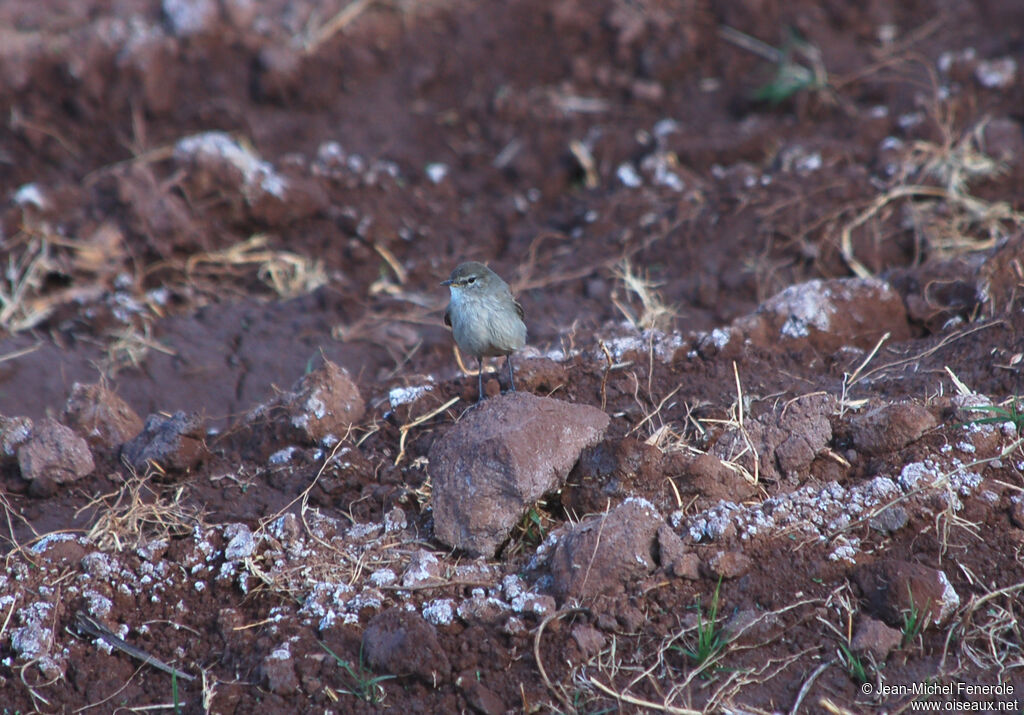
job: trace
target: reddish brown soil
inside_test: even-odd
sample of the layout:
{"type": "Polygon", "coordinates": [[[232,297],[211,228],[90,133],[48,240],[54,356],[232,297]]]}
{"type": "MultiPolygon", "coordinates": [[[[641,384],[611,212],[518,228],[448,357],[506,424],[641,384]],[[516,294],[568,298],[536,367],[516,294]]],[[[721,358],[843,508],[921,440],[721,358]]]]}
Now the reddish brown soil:
{"type": "Polygon", "coordinates": [[[511,283],[527,314],[530,348],[518,360],[520,389],[604,408],[614,418],[604,444],[534,511],[545,532],[633,496],[644,496],[665,516],[693,517],[725,497],[745,505],[832,481],[850,489],[963,447],[965,414],[951,400],[961,385],[997,404],[1022,393],[1024,338],[1020,212],[1024,207],[1024,6],[1017,0],[943,0],[936,3],[587,1],[371,3],[317,44],[309,40],[339,9],[284,2],[246,3],[52,2],[0,4],[0,249],[5,264],[0,415],[59,418],[74,384],[104,381],[140,415],[183,411],[204,417],[207,453],[188,472],[133,474],[111,449],[96,448],[93,474],[55,489],[31,488],[9,456],[2,467],[8,569],[0,577],[0,706],[3,712],[118,712],[158,705],[190,713],[635,711],[648,707],[757,712],[898,710],[910,695],[877,695],[878,686],[923,683],[1011,684],[1024,702],[1024,640],[1016,620],[1024,575],[1023,456],[1013,428],[1003,427],[957,453],[983,481],[961,493],[958,512],[933,493],[906,499],[908,523],[891,533],[856,524],[816,539],[797,528],[689,545],[703,564],[694,581],[657,571],[589,610],[495,618],[457,617],[435,629],[452,670],[435,681],[404,675],[359,687],[360,641],[370,619],[392,605],[459,604],[514,573],[545,596],[544,571],[529,568],[541,536],[526,522],[497,560],[475,565],[433,540],[425,455],[475,396],[476,376],[459,373],[441,316],[447,297],[439,283],[460,260],[485,260],[511,283]],[[747,420],[780,411],[794,398],[820,392],[835,397],[828,447],[797,472],[716,490],[694,487],[693,454],[711,450],[737,414],[737,383],[747,420]],[[895,558],[943,571],[961,599],[957,611],[865,668],[874,696],[851,674],[843,648],[867,608],[852,578],[856,567],[895,558]],[[237,425],[247,412],[287,388],[325,357],[349,370],[368,408],[336,452],[237,425]],[[712,338],[794,283],[853,276],[858,266],[892,285],[902,305],[790,340],[771,321],[726,344],[712,338]],[[740,44],[723,27],[784,48],[791,29],[819,51],[824,83],[770,103],[753,98],[773,77],[777,66],[740,44]],[[961,157],[968,148],[1003,161],[1002,171],[968,177],[961,194],[1006,209],[1000,218],[968,221],[947,193],[872,203],[897,186],[949,187],[929,157],[961,157]],[[856,414],[900,399],[924,403],[939,423],[920,438],[873,455],[858,448],[856,414]],[[181,153],[182,138],[215,130],[229,133],[289,184],[284,196],[181,153]],[[682,649],[695,647],[698,604],[704,617],[718,587],[720,621],[769,613],[759,628],[726,627],[728,646],[717,665],[700,674],[682,649]],[[642,310],[615,268],[625,258],[652,281],[672,312],[655,333],[640,333],[624,317],[642,310]],[[98,643],[75,619],[81,610],[196,680],[177,679],[98,643]],[[275,517],[299,514],[292,536],[267,536],[248,559],[224,565],[231,523],[270,535],[275,517]],[[267,281],[267,252],[323,273],[283,297],[267,281]],[[342,604],[337,588],[366,588],[367,573],[390,566],[400,579],[363,605],[342,604]],[[402,590],[402,573],[419,549],[435,552],[441,581],[402,590]],[[40,602],[43,652],[20,651],[12,636],[40,602]],[[722,550],[751,559],[720,582],[711,564],[722,550]],[[192,34],[171,18],[181,6],[211,9],[192,34]],[[424,397],[391,409],[390,390],[431,383],[424,397]],[[987,82],[990,61],[1009,58],[1017,70],[1006,84],[987,82]],[[225,252],[258,234],[267,242],[246,260],[227,260],[225,252]],[[860,539],[851,559],[830,560],[839,537],[860,539]],[[409,520],[397,533],[379,526],[396,505],[409,520]],[[457,396],[463,401],[411,429],[402,427],[457,396]],[[269,656],[288,643],[283,676],[269,656]],[[298,451],[282,465],[268,456],[291,445],[298,451]],[[12,282],[28,273],[25,293],[14,301],[12,282]],[[599,633],[594,649],[581,634],[580,623],[599,633]],[[39,543],[59,530],[75,540],[39,543]]]}

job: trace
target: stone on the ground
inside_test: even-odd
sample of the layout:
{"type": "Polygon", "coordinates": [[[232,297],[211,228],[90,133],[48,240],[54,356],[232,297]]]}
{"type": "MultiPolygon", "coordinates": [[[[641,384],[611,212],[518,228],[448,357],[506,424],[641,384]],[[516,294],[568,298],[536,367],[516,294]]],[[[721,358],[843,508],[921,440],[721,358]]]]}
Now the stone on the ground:
{"type": "Polygon", "coordinates": [[[756,453],[758,478],[776,481],[799,473],[807,468],[818,454],[826,449],[832,438],[830,418],[836,403],[830,395],[812,394],[794,400],[778,413],[771,413],[745,421],[743,430],[732,430],[725,433],[712,449],[713,455],[724,461],[736,461],[754,475],[754,457],[756,453]]]}
{"type": "Polygon", "coordinates": [[[784,340],[802,340],[818,351],[832,352],[851,343],[860,347],[872,347],[883,334],[890,333],[893,339],[902,339],[910,336],[906,310],[902,298],[889,284],[876,278],[841,278],[828,280],[817,279],[790,286],[762,303],[755,313],[734,321],[731,332],[760,345],[777,343],[780,338],[784,340]]]}
{"type": "Polygon", "coordinates": [[[458,674],[455,683],[464,696],[467,702],[473,710],[481,715],[504,715],[508,710],[505,706],[504,701],[498,696],[479,679],[479,670],[474,669],[458,674]]]}
{"type": "Polygon", "coordinates": [[[396,607],[382,612],[374,617],[367,626],[362,639],[362,653],[376,674],[387,674],[399,676],[415,676],[427,683],[432,684],[448,678],[451,666],[446,654],[440,645],[435,627],[430,624],[416,612],[396,607]]]}
{"type": "Polygon", "coordinates": [[[670,457],[656,446],[634,437],[605,438],[593,447],[583,450],[577,463],[567,479],[568,488],[562,491],[560,500],[563,507],[578,514],[598,513],[607,508],[609,498],[613,504],[631,496],[643,497],[660,506],[661,495],[666,494],[665,473],[679,474],[678,463],[683,461],[682,455],[672,452],[670,457]]]}
{"type": "MultiPolygon", "coordinates": [[[[782,619],[777,613],[757,608],[746,608],[733,612],[721,627],[730,643],[746,645],[760,644],[773,641],[785,630],[786,625],[782,619]]],[[[710,610],[712,606],[712,601],[706,601],[701,604],[703,608],[710,610]]]]}
{"type": "Polygon", "coordinates": [[[28,440],[32,433],[34,423],[32,419],[24,416],[8,417],[0,415],[0,452],[3,458],[10,458],[16,456],[18,448],[28,440]]]}
{"type": "Polygon", "coordinates": [[[905,617],[915,613],[922,626],[938,625],[945,621],[960,605],[960,599],[944,572],[919,564],[896,559],[887,559],[858,567],[853,573],[853,579],[861,591],[861,597],[869,613],[891,625],[902,626],[905,617]]]}
{"type": "Polygon", "coordinates": [[[696,493],[716,503],[723,500],[740,503],[755,492],[755,486],[739,473],[725,466],[719,458],[712,454],[706,453],[693,458],[686,465],[685,478],[680,480],[679,489],[685,495],[696,493]]]}
{"type": "Polygon", "coordinates": [[[202,418],[194,414],[189,415],[180,411],[171,416],[152,414],[147,417],[142,432],[122,446],[121,454],[123,459],[139,473],[143,473],[153,465],[158,465],[161,470],[184,472],[194,467],[206,453],[202,432],[204,422],[202,418]]]}
{"type": "Polygon", "coordinates": [[[91,473],[95,467],[92,454],[85,440],[68,427],[50,418],[44,418],[36,423],[29,438],[16,450],[22,477],[33,483],[33,491],[40,494],[52,492],[53,486],[75,481],[91,473]]]}
{"type": "Polygon", "coordinates": [[[630,498],[606,514],[591,516],[574,525],[566,527],[559,537],[550,561],[553,591],[561,602],[571,599],[583,601],[621,589],[625,584],[645,576],[655,569],[656,545],[659,533],[665,522],[651,504],[642,499],[630,498]]]}
{"type": "Polygon", "coordinates": [[[712,577],[727,580],[735,579],[746,574],[753,566],[753,559],[740,551],[725,551],[716,554],[707,560],[707,567],[712,577]]]}
{"type": "Polygon", "coordinates": [[[881,621],[868,617],[861,617],[851,643],[851,649],[854,653],[871,655],[878,663],[884,662],[890,652],[901,646],[903,637],[901,631],[890,627],[881,621]]]}
{"type": "Polygon", "coordinates": [[[64,420],[82,434],[92,446],[110,449],[116,449],[143,430],[142,418],[123,400],[103,383],[87,384],[75,383],[64,409],[64,420]]]}
{"type": "Polygon", "coordinates": [[[851,420],[851,434],[854,445],[858,451],[871,456],[893,454],[912,442],[917,440],[927,431],[937,425],[936,417],[926,408],[915,402],[902,402],[877,407],[851,420]]]}
{"type": "Polygon", "coordinates": [[[874,529],[883,533],[894,533],[905,526],[909,518],[906,509],[897,505],[890,505],[874,516],[869,519],[869,526],[874,529]]]}
{"type": "Polygon", "coordinates": [[[345,369],[326,359],[321,366],[298,379],[290,390],[282,393],[251,411],[246,419],[247,426],[268,425],[279,434],[269,442],[294,441],[331,446],[344,439],[353,425],[365,415],[365,403],[357,387],[345,369]]]}
{"type": "Polygon", "coordinates": [[[285,642],[265,657],[262,662],[261,667],[262,675],[267,687],[270,691],[279,695],[288,695],[296,693],[299,689],[299,681],[296,673],[295,662],[290,650],[290,644],[285,642]]]}
{"type": "Polygon", "coordinates": [[[475,556],[493,556],[527,508],[547,493],[561,486],[583,449],[599,442],[609,423],[609,416],[599,409],[519,392],[489,399],[469,412],[432,447],[429,455],[430,471],[433,481],[433,505],[435,536],[444,543],[475,556]]]}
{"type": "Polygon", "coordinates": [[[682,540],[668,524],[662,524],[657,531],[657,541],[660,564],[667,573],[673,576],[690,580],[695,580],[699,579],[700,560],[698,555],[688,550],[685,544],[682,540]]]}
{"type": "Polygon", "coordinates": [[[355,422],[362,418],[365,412],[365,403],[358,389],[345,369],[330,361],[325,361],[322,366],[302,377],[293,387],[285,404],[289,413],[292,426],[301,432],[307,440],[318,443],[331,439],[341,440],[355,422]]]}
{"type": "Polygon", "coordinates": [[[280,226],[308,216],[324,208],[327,202],[322,189],[313,181],[280,170],[270,162],[264,159],[251,147],[246,145],[227,133],[219,131],[207,131],[179,139],[174,148],[173,159],[183,171],[182,182],[194,196],[201,197],[215,194],[223,197],[235,216],[253,218],[269,226],[280,226]]]}
{"type": "Polygon", "coordinates": [[[588,660],[599,653],[605,646],[607,639],[603,633],[588,623],[580,623],[572,627],[571,635],[582,655],[584,661],[588,660]]]}

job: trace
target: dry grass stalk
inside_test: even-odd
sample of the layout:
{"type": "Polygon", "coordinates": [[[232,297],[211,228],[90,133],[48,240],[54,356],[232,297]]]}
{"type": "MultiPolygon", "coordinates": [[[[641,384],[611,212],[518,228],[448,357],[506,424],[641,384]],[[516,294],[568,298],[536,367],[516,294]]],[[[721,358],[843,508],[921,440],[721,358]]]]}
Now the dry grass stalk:
{"type": "Polygon", "coordinates": [[[459,397],[454,397],[447,402],[428,412],[414,419],[400,428],[400,434],[399,453],[394,462],[396,466],[401,462],[405,455],[405,446],[408,433],[413,429],[440,414],[459,401],[459,397]]]}
{"type": "Polygon", "coordinates": [[[114,376],[123,369],[130,367],[139,368],[145,360],[151,349],[169,356],[174,356],[178,353],[153,338],[151,334],[151,324],[147,321],[142,324],[141,329],[130,326],[114,331],[110,335],[114,340],[106,347],[106,356],[101,365],[101,369],[106,376],[114,376]]]}
{"type": "MultiPolygon", "coordinates": [[[[956,639],[961,654],[982,670],[1000,674],[1000,682],[1005,682],[1005,671],[1024,669],[1024,655],[1020,646],[1024,638],[1020,623],[1018,591],[1024,590],[1024,581],[998,589],[990,590],[982,596],[972,595],[969,602],[962,608],[958,623],[948,631],[939,671],[944,671],[952,639],[956,639]]],[[[977,578],[971,578],[973,583],[981,585],[977,578]]]]}
{"type": "Polygon", "coordinates": [[[545,628],[552,621],[570,615],[590,613],[584,608],[566,608],[552,613],[545,617],[538,627],[534,637],[533,653],[537,667],[546,686],[565,708],[567,712],[575,712],[576,710],[562,685],[556,688],[548,676],[540,655],[540,643],[545,628]]]}
{"type": "Polygon", "coordinates": [[[112,549],[117,552],[138,547],[150,542],[190,533],[195,525],[201,522],[195,511],[181,504],[183,488],[177,488],[170,499],[152,489],[147,478],[133,475],[116,491],[95,497],[76,512],[76,517],[84,511],[98,509],[98,515],[85,537],[101,549],[112,549]]]}
{"type": "Polygon", "coordinates": [[[738,432],[743,439],[743,448],[737,453],[721,459],[722,465],[742,476],[752,484],[757,485],[759,481],[759,455],[747,431],[745,424],[745,397],[743,393],[737,366],[734,360],[733,364],[737,395],[737,399],[730,407],[727,419],[723,420],[706,419],[705,422],[722,424],[725,429],[738,432]],[[753,472],[744,467],[740,460],[749,453],[753,468],[753,472]]]}
{"type": "Polygon", "coordinates": [[[40,294],[42,290],[44,277],[54,266],[47,242],[44,238],[33,237],[19,254],[9,253],[6,269],[0,284],[0,326],[12,334],[33,327],[50,315],[55,304],[41,299],[40,294]]]}
{"type": "Polygon", "coordinates": [[[186,262],[185,271],[190,277],[196,273],[217,275],[239,266],[257,266],[257,277],[282,298],[291,298],[309,293],[326,284],[327,278],[323,262],[286,251],[267,249],[268,240],[265,235],[259,234],[220,251],[205,252],[190,256],[186,262]]]}
{"type": "Polygon", "coordinates": [[[596,163],[590,150],[584,143],[577,140],[572,140],[569,145],[570,152],[577,161],[584,174],[584,186],[588,189],[595,189],[599,184],[599,175],[596,167],[596,163]]]}
{"type": "Polygon", "coordinates": [[[658,285],[650,280],[646,272],[641,273],[636,271],[628,259],[622,259],[613,269],[614,276],[621,281],[628,295],[633,293],[642,305],[638,316],[629,304],[628,299],[624,300],[620,296],[617,289],[612,289],[611,300],[624,316],[639,330],[655,329],[662,330],[669,329],[673,320],[678,314],[675,308],[665,303],[657,289],[658,285]]]}
{"type": "Polygon", "coordinates": [[[341,31],[350,24],[370,6],[374,0],[353,0],[321,26],[310,29],[308,33],[309,37],[304,43],[303,51],[308,55],[315,54],[324,43],[328,41],[336,34],[341,31]]]}
{"type": "Polygon", "coordinates": [[[943,138],[942,143],[919,141],[912,143],[903,157],[902,168],[891,189],[879,196],[840,229],[840,253],[852,271],[860,277],[870,277],[873,273],[854,256],[852,232],[875,217],[888,205],[906,200],[907,214],[920,241],[933,257],[946,258],[991,248],[1012,229],[1024,226],[1024,213],[1016,210],[1006,201],[991,202],[976,198],[968,193],[972,182],[997,176],[1005,169],[999,162],[986,155],[982,148],[987,118],[958,137],[949,120],[938,121],[943,138]]]}

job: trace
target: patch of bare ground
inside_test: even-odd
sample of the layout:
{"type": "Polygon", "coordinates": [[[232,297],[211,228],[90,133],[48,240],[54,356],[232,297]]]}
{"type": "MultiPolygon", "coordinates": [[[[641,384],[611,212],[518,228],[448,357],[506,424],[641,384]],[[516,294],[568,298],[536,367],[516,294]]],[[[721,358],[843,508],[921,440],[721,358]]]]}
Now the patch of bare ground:
{"type": "Polygon", "coordinates": [[[0,580],[0,706],[7,712],[662,712],[906,712],[913,705],[1019,711],[1024,692],[1020,597],[1024,584],[1024,303],[1023,11],[1011,0],[897,4],[656,2],[237,2],[131,1],[0,3],[0,260],[0,500],[5,548],[0,580]],[[485,405],[475,406],[478,379],[443,328],[443,278],[462,260],[485,260],[508,281],[526,313],[529,345],[516,355],[517,396],[501,395],[506,376],[485,363],[485,405]]]}

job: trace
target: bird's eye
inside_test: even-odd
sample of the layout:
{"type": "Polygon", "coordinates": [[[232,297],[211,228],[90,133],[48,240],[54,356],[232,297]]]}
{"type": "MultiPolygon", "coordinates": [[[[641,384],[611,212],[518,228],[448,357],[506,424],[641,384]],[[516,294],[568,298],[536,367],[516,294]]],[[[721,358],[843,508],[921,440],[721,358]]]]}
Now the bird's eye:
{"type": "Polygon", "coordinates": [[[468,284],[472,284],[476,281],[476,277],[472,277],[472,276],[468,278],[467,281],[468,284]]]}

